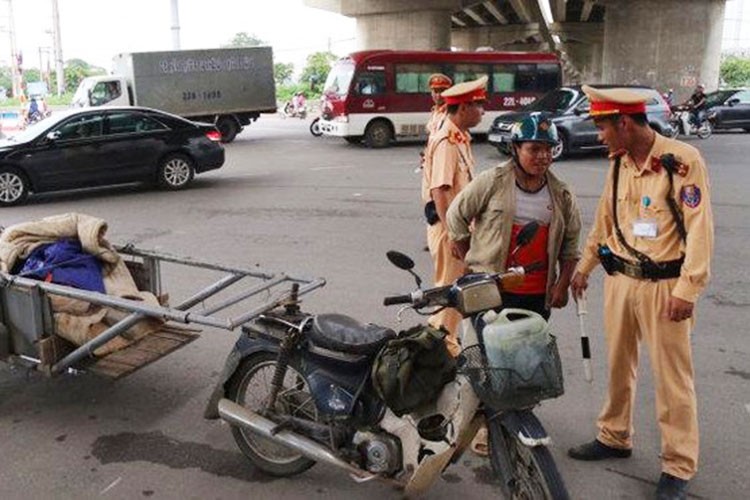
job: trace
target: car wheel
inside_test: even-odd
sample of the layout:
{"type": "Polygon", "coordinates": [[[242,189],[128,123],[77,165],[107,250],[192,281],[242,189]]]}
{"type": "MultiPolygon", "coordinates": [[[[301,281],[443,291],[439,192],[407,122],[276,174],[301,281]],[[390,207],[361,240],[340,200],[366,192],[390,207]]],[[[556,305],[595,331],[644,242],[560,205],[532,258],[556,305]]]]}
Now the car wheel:
{"type": "Polygon", "coordinates": [[[225,143],[229,143],[233,141],[238,133],[240,129],[239,125],[236,120],[232,117],[228,116],[222,116],[216,121],[216,126],[219,131],[221,135],[221,142],[225,143]]]}
{"type": "Polygon", "coordinates": [[[164,188],[170,190],[177,190],[185,188],[192,180],[194,176],[194,168],[191,159],[182,154],[170,154],[161,161],[158,174],[159,185],[164,188]]]}
{"type": "Polygon", "coordinates": [[[366,130],[364,139],[367,146],[371,148],[383,148],[389,146],[393,138],[393,134],[389,123],[384,120],[378,120],[369,124],[366,130]]]}
{"type": "Polygon", "coordinates": [[[558,138],[558,143],[552,149],[552,155],[553,161],[557,161],[562,159],[569,154],[568,138],[564,132],[560,132],[558,138]]]}
{"type": "Polygon", "coordinates": [[[12,168],[2,168],[0,171],[0,206],[10,206],[22,204],[29,194],[29,183],[24,174],[17,170],[12,168]]]}

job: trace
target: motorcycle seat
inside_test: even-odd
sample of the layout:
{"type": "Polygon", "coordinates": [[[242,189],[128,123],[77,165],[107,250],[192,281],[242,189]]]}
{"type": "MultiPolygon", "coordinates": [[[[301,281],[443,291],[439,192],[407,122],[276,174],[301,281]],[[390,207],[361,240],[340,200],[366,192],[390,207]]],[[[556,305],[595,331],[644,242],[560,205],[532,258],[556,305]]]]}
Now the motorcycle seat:
{"type": "Polygon", "coordinates": [[[314,317],[312,326],[307,337],[316,345],[323,348],[345,353],[364,355],[373,355],[389,340],[397,336],[394,330],[373,324],[364,324],[355,319],[345,315],[337,314],[321,314],[314,317]]]}

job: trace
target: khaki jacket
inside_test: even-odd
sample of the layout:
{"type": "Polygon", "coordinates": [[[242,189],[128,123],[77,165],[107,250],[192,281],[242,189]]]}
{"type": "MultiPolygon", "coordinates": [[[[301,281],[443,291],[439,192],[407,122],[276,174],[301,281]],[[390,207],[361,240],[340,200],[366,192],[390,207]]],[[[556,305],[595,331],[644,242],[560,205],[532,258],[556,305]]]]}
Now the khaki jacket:
{"type": "MultiPolygon", "coordinates": [[[[447,224],[450,237],[454,242],[471,238],[470,249],[465,259],[467,266],[474,272],[503,272],[507,260],[515,210],[515,175],[512,159],[497,167],[481,173],[454,199],[447,213],[447,224]],[[473,220],[474,229],[469,231],[473,220]]],[[[579,258],[579,236],[581,228],[580,213],[575,196],[566,184],[548,171],[547,182],[553,206],[552,216],[549,229],[548,250],[549,265],[548,270],[547,301],[557,278],[557,265],[559,260],[574,260],[579,258]]]]}
{"type": "MultiPolygon", "coordinates": [[[[710,274],[710,261],[713,249],[714,233],[708,174],[704,161],[697,149],[684,143],[657,134],[647,164],[640,170],[627,154],[622,154],[617,197],[617,207],[618,223],[627,243],[657,262],[671,261],[685,256],[680,275],[672,292],[673,296],[694,303],[708,282],[710,274]],[[656,221],[658,233],[655,238],[644,238],[633,236],[633,224],[638,218],[656,221]],[[668,193],[677,203],[687,231],[687,241],[683,243],[666,200],[668,193]],[[673,174],[674,190],[670,192],[669,179],[659,159],[664,153],[672,153],[678,163],[677,173],[673,174]]],[[[589,274],[599,263],[597,251],[599,244],[605,244],[617,255],[629,261],[636,261],[622,245],[615,234],[612,208],[613,160],[598,206],[593,226],[584,247],[583,256],[576,270],[583,274],[589,274]]]]}

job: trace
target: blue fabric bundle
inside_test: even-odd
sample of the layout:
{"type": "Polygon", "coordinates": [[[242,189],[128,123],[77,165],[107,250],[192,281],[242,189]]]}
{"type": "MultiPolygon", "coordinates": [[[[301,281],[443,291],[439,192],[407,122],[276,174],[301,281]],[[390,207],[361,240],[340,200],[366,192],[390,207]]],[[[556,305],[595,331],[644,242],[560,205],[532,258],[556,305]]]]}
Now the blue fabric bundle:
{"type": "Polygon", "coordinates": [[[106,293],[102,276],[102,264],[96,257],[84,251],[78,239],[62,239],[57,242],[40,246],[34,249],[21,268],[19,274],[41,280],[50,281],[54,283],[102,293],[106,293]]]}

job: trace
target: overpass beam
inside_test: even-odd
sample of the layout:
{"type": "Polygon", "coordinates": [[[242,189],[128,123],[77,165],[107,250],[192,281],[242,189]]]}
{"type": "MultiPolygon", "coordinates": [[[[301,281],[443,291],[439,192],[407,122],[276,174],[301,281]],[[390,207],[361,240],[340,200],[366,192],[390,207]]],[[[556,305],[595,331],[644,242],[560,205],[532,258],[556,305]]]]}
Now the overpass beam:
{"type": "Polygon", "coordinates": [[[396,0],[304,0],[305,5],[335,12],[356,19],[357,44],[359,50],[380,49],[431,50],[440,49],[449,50],[451,46],[451,16],[462,9],[461,0],[413,0],[408,2],[396,0]]]}
{"type": "Polygon", "coordinates": [[[674,88],[679,100],[689,95],[697,83],[704,82],[710,91],[718,87],[721,43],[724,15],[725,0],[630,0],[626,2],[617,0],[597,0],[605,5],[604,39],[602,79],[604,83],[635,84],[649,85],[661,90],[674,88]]]}

